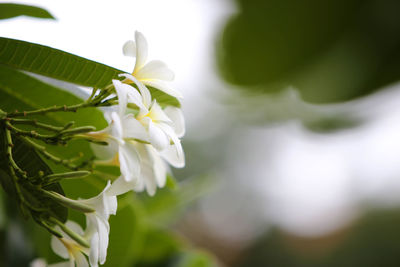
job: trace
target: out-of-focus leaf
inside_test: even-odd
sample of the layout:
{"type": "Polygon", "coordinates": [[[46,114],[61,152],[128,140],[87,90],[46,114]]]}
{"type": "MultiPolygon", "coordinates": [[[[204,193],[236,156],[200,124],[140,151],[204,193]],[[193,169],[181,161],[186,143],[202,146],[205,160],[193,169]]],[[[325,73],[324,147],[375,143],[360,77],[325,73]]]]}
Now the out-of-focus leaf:
{"type": "Polygon", "coordinates": [[[216,267],[218,266],[216,261],[214,257],[207,253],[202,251],[185,251],[180,254],[178,259],[175,264],[169,265],[172,267],[216,267]]]}
{"type": "Polygon", "coordinates": [[[151,266],[152,264],[156,264],[165,263],[173,257],[177,253],[178,253],[183,245],[183,242],[171,233],[170,233],[165,230],[155,228],[147,229],[145,241],[143,245],[146,249],[144,249],[140,257],[139,266],[151,266]]]}
{"type": "MultiPolygon", "coordinates": [[[[85,86],[102,88],[110,84],[113,79],[118,79],[118,75],[125,72],[106,65],[56,49],[50,47],[18,40],[0,37],[0,63],[12,68],[23,70],[64,81],[85,86]]],[[[162,105],[171,105],[179,107],[180,105],[179,101],[159,90],[150,87],[153,98],[157,99],[157,102],[162,105]]]]}
{"type": "Polygon", "coordinates": [[[25,16],[35,17],[38,18],[55,19],[48,11],[44,9],[39,7],[21,4],[7,3],[0,3],[0,19],[6,19],[24,15],[25,16]]]}
{"type": "Polygon", "coordinates": [[[228,23],[224,30],[220,44],[219,57],[220,69],[228,81],[259,92],[268,93],[285,89],[289,86],[293,86],[299,90],[305,101],[323,103],[345,101],[368,94],[400,79],[400,6],[400,2],[395,0],[370,0],[366,1],[354,0],[330,0],[326,1],[310,0],[303,1],[287,0],[258,0],[252,1],[238,0],[239,12],[228,23]]]}
{"type": "MultiPolygon", "coordinates": [[[[109,256],[104,266],[106,267],[121,266],[121,267],[128,266],[134,266],[134,265],[142,251],[146,233],[146,225],[144,225],[142,219],[143,211],[138,200],[132,197],[132,193],[130,193],[119,200],[119,206],[117,216],[110,216],[110,223],[111,227],[108,254],[109,256]]],[[[145,249],[151,249],[150,247],[145,249]]]]}

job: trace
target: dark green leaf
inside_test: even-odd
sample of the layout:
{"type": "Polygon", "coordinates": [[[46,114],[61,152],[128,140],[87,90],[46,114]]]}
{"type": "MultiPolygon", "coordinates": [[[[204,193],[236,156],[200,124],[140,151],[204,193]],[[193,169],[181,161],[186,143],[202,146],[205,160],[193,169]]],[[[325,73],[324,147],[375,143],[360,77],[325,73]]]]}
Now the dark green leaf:
{"type": "Polygon", "coordinates": [[[43,18],[54,19],[54,17],[46,10],[42,8],[34,6],[20,4],[6,3],[1,3],[0,6],[0,19],[6,19],[24,15],[27,16],[39,18],[43,18]]]}
{"type": "Polygon", "coordinates": [[[6,38],[0,38],[0,63],[11,67],[32,72],[57,79],[85,86],[104,87],[111,83],[111,80],[118,77],[118,74],[123,72],[118,70],[96,62],[68,53],[60,50],[37,44],[6,38]]]}
{"type": "MultiPolygon", "coordinates": [[[[0,63],[12,68],[23,70],[75,84],[86,86],[103,88],[111,83],[112,79],[118,79],[118,74],[125,73],[122,71],[103,64],[56,49],[41,45],[18,40],[0,37],[0,63]]],[[[162,105],[169,105],[180,106],[179,101],[157,89],[150,88],[153,98],[157,99],[157,102],[162,105]]]]}

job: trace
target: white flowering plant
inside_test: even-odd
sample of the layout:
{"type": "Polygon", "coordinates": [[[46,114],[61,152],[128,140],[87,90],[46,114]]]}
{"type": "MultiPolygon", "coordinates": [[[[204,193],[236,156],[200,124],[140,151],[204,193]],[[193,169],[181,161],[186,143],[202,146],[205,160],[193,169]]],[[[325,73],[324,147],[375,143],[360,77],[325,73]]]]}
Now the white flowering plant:
{"type": "MultiPolygon", "coordinates": [[[[181,140],[185,132],[184,118],[181,109],[182,93],[167,84],[174,79],[174,73],[160,60],[147,61],[148,45],[143,33],[136,32],[132,41],[128,41],[122,48],[124,54],[135,58],[133,72],[126,72],[53,48],[24,41],[0,37],[0,181],[3,189],[26,219],[31,218],[39,225],[32,228],[31,238],[40,244],[33,256],[42,258],[33,262],[31,266],[131,266],[145,262],[169,261],[186,251],[184,243],[164,229],[166,225],[160,227],[151,219],[154,214],[148,206],[158,198],[156,191],[168,185],[174,185],[170,167],[181,168],[186,165],[181,140]],[[65,89],[59,81],[81,86],[79,90],[88,93],[86,99],[81,99],[65,89]],[[156,250],[152,258],[145,257],[147,250],[152,251],[153,236],[161,236],[161,240],[170,240],[157,245],[162,250],[161,259],[156,250]]],[[[161,192],[160,202],[173,199],[177,204],[179,193],[170,190],[161,192]]],[[[7,10],[9,4],[0,4],[7,10]]],[[[186,190],[195,190],[189,186],[186,190]]]]}

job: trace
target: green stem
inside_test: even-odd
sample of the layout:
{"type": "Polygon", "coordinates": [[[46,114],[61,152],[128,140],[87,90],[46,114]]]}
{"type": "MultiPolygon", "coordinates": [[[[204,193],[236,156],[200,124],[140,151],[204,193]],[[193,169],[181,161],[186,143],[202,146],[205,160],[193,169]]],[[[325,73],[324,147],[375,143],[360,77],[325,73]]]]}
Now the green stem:
{"type": "Polygon", "coordinates": [[[45,147],[38,144],[32,141],[25,137],[21,137],[23,141],[27,142],[26,143],[34,148],[46,158],[50,160],[51,160],[57,164],[61,164],[66,167],[70,169],[75,171],[78,170],[78,167],[72,164],[71,164],[69,160],[62,159],[48,152],[47,152],[45,147]]]}
{"type": "MultiPolygon", "coordinates": [[[[19,184],[19,178],[16,174],[15,171],[17,171],[23,178],[27,178],[26,172],[24,171],[17,165],[12,156],[12,147],[14,146],[12,140],[11,132],[7,129],[5,129],[6,134],[7,150],[7,156],[10,164],[9,165],[9,169],[16,191],[17,194],[22,204],[33,210],[40,212],[42,211],[46,211],[48,209],[44,208],[36,207],[32,206],[30,202],[26,201],[19,184]]],[[[24,210],[23,207],[22,210],[24,210]]]]}
{"type": "Polygon", "coordinates": [[[58,193],[53,191],[49,191],[42,189],[41,188],[41,192],[47,196],[57,201],[58,202],[62,205],[69,208],[85,213],[90,213],[95,212],[95,209],[94,209],[89,206],[84,204],[79,201],[68,198],[58,193]]]}
{"type": "Polygon", "coordinates": [[[78,104],[69,106],[65,105],[61,106],[55,106],[36,110],[19,112],[18,111],[9,113],[8,112],[7,117],[16,117],[21,116],[36,115],[41,114],[41,115],[45,114],[49,112],[56,112],[60,111],[69,112],[75,112],[80,108],[88,107],[94,105],[90,102],[85,102],[78,104]]]}
{"type": "Polygon", "coordinates": [[[11,133],[9,129],[5,129],[6,133],[7,149],[7,155],[10,165],[10,166],[14,173],[14,169],[18,173],[24,178],[27,178],[26,172],[21,169],[16,163],[13,158],[12,153],[12,149],[14,146],[13,142],[12,141],[11,133]]]}
{"type": "Polygon", "coordinates": [[[79,244],[87,248],[91,247],[90,246],[88,242],[81,236],[69,228],[63,223],[56,219],[52,217],[49,220],[59,226],[62,230],[64,232],[75,241],[79,244]]]}
{"type": "Polygon", "coordinates": [[[59,132],[63,130],[64,130],[64,128],[51,125],[39,122],[35,121],[37,120],[27,119],[17,119],[13,118],[15,119],[9,119],[9,122],[15,124],[19,124],[32,125],[38,128],[41,128],[50,131],[59,132]]]}
{"type": "Polygon", "coordinates": [[[90,172],[88,171],[76,171],[74,172],[69,172],[53,174],[47,176],[43,178],[45,181],[43,185],[44,186],[45,186],[58,182],[63,179],[68,179],[81,178],[86,176],[90,174],[90,172]]]}
{"type": "Polygon", "coordinates": [[[17,135],[26,136],[41,140],[45,142],[57,142],[58,136],[60,134],[54,135],[47,135],[39,134],[39,133],[35,131],[23,130],[18,128],[14,126],[8,121],[5,122],[7,129],[12,131],[17,135]]]}

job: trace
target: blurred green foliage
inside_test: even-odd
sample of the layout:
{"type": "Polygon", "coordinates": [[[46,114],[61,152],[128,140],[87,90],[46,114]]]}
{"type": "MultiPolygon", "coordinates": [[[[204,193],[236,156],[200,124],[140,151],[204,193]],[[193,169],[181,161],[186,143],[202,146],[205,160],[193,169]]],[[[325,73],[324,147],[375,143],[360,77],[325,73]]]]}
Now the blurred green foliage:
{"type": "Polygon", "coordinates": [[[325,1],[311,0],[298,1],[294,0],[237,0],[238,12],[227,23],[219,42],[218,59],[221,71],[226,80],[245,89],[266,93],[274,92],[286,89],[290,86],[297,88],[305,101],[317,103],[329,103],[350,100],[370,93],[385,86],[398,81],[400,77],[400,9],[400,2],[396,0],[329,0],[325,1]]]}

